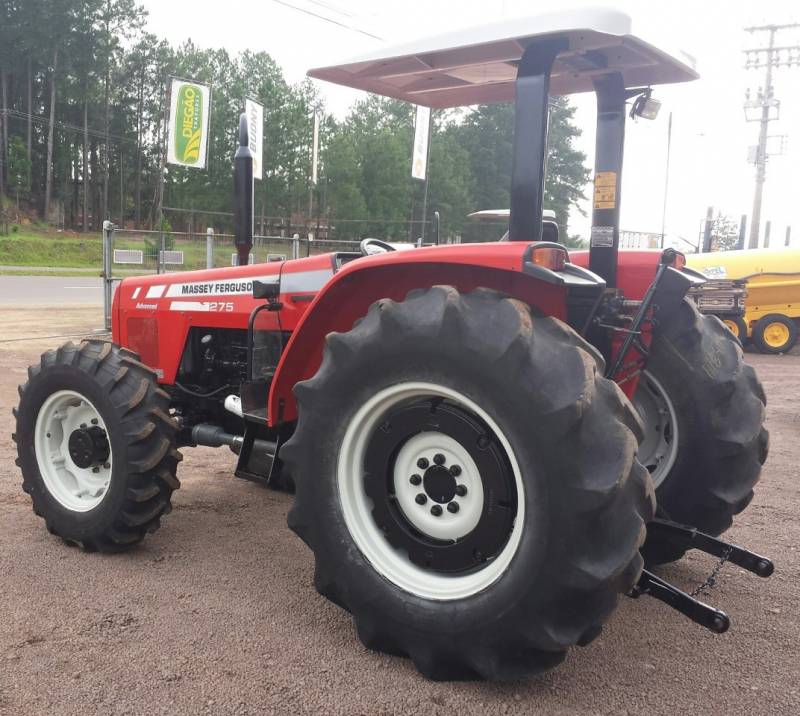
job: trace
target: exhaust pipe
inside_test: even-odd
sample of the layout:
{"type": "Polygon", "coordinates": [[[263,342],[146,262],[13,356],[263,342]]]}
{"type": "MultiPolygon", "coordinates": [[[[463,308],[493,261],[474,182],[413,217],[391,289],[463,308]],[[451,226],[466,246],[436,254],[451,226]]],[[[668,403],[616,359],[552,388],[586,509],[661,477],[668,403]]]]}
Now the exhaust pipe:
{"type": "MultiPolygon", "coordinates": [[[[243,436],[228,433],[222,427],[206,423],[201,423],[194,426],[191,430],[191,439],[194,444],[211,447],[218,447],[229,446],[236,455],[240,453],[244,440],[243,436]]],[[[277,443],[255,438],[252,450],[274,456],[277,450],[277,443]]]]}
{"type": "Polygon", "coordinates": [[[234,203],[235,225],[235,241],[238,257],[238,266],[246,266],[249,262],[249,256],[253,243],[254,224],[253,201],[254,182],[253,177],[253,155],[249,146],[248,116],[243,112],[240,116],[239,131],[239,145],[234,157],[234,203]]]}

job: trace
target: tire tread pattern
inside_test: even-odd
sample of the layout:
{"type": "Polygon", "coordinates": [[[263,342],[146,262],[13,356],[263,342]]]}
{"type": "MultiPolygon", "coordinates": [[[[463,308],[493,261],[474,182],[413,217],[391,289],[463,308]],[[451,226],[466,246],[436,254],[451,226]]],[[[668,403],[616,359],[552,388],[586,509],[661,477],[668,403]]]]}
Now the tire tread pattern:
{"type": "MultiPolygon", "coordinates": [[[[734,517],[749,504],[768,453],[769,435],[764,426],[766,395],[753,367],[745,363],[741,343],[716,316],[701,314],[692,301],[685,299],[678,312],[654,341],[648,369],[665,387],[679,416],[679,451],[674,465],[657,490],[659,515],[696,528],[717,537],[730,527],[734,517]]],[[[685,552],[657,539],[649,539],[643,550],[647,563],[655,564],[675,561],[685,552]]]]}
{"type": "Polygon", "coordinates": [[[31,496],[34,513],[45,518],[50,531],[88,551],[117,552],[130,548],[159,526],[161,516],[171,510],[171,493],[181,485],[174,475],[182,456],[175,446],[177,426],[169,416],[169,397],[157,384],[154,371],[140,362],[137,354],[106,341],[91,339],[76,345],[71,342],[44,353],[39,362],[28,369],[28,381],[19,387],[20,407],[15,412],[18,427],[14,437],[18,452],[17,465],[27,465],[28,469],[23,469],[23,490],[31,496]],[[114,478],[127,480],[125,498],[112,523],[102,532],[78,538],[68,530],[58,528],[48,516],[47,497],[42,491],[33,445],[33,435],[23,435],[20,430],[21,418],[27,407],[25,397],[31,384],[45,378],[48,372],[65,367],[85,373],[108,394],[113,404],[122,437],[126,445],[128,460],[126,465],[114,465],[114,478]]]}
{"type": "Polygon", "coordinates": [[[552,317],[533,317],[527,305],[482,288],[463,295],[449,285],[411,291],[404,302],[380,299],[349,332],[328,335],[321,367],[314,377],[297,385],[294,392],[299,404],[299,421],[294,435],[280,451],[295,480],[296,493],[288,524],[314,552],[316,591],[353,614],[359,639],[369,648],[410,657],[424,675],[433,679],[473,678],[506,679],[553,667],[561,661],[570,645],[589,643],[598,634],[622,595],[633,587],[644,565],[639,551],[645,536],[645,525],[655,510],[654,493],[647,470],[635,459],[642,423],[617,385],[605,379],[600,354],[569,327],[552,317]],[[512,614],[480,632],[431,635],[386,612],[385,601],[362,585],[359,575],[371,569],[356,547],[331,529],[335,498],[320,495],[319,480],[336,481],[335,471],[320,472],[320,420],[331,420],[338,406],[330,391],[357,355],[411,344],[432,345],[434,341],[467,347],[476,363],[507,381],[526,379],[536,383],[528,392],[535,401],[526,417],[537,415],[529,430],[546,432],[553,440],[546,457],[560,511],[569,517],[560,527],[548,561],[547,576],[531,593],[519,595],[512,614]]]}

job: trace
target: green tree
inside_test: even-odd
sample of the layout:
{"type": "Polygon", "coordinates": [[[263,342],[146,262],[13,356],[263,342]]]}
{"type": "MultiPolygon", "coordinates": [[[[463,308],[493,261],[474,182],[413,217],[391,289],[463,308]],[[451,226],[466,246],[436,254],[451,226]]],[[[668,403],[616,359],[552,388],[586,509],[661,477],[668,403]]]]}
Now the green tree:
{"type": "Polygon", "coordinates": [[[720,212],[713,221],[711,229],[711,249],[718,251],[726,251],[738,248],[739,232],[738,223],[732,218],[720,212]]]}
{"type": "MultiPolygon", "coordinates": [[[[513,146],[514,107],[511,103],[479,107],[466,117],[457,133],[459,138],[458,144],[467,151],[475,185],[473,210],[508,208],[510,203],[510,188],[513,146]]],[[[585,165],[586,155],[574,148],[574,141],[581,133],[573,123],[574,109],[564,98],[551,98],[544,198],[544,208],[555,210],[561,236],[567,238],[566,229],[571,209],[579,209],[579,201],[584,198],[584,188],[591,174],[585,165]]]]}
{"type": "Polygon", "coordinates": [[[335,225],[337,238],[346,239],[353,239],[361,236],[361,225],[351,221],[367,216],[367,208],[362,189],[361,161],[358,145],[352,132],[348,131],[346,126],[331,120],[326,125],[327,140],[323,157],[323,181],[327,182],[326,195],[328,205],[331,209],[330,214],[331,221],[335,225]],[[337,223],[337,217],[345,221],[350,219],[351,223],[337,223]]]}
{"type": "Polygon", "coordinates": [[[16,135],[11,138],[9,145],[8,158],[8,183],[17,200],[17,208],[19,211],[19,199],[21,194],[27,194],[30,188],[31,176],[31,163],[27,155],[27,148],[25,143],[20,136],[16,135]]]}

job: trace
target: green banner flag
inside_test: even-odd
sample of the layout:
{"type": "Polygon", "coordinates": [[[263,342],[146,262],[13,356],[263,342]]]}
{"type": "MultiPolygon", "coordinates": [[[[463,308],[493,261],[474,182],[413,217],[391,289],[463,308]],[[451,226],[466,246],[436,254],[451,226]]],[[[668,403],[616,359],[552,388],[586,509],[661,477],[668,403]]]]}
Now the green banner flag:
{"type": "Polygon", "coordinates": [[[168,130],[168,148],[167,161],[171,164],[203,169],[206,165],[210,108],[210,87],[202,83],[173,79],[171,84],[170,105],[170,118],[168,130]]]}

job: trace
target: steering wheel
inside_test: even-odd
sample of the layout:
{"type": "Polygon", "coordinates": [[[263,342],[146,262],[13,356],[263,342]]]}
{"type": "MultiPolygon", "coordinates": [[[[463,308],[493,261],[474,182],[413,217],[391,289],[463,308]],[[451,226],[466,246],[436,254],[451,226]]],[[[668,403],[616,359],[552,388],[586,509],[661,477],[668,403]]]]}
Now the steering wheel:
{"type": "Polygon", "coordinates": [[[381,240],[373,238],[365,238],[360,243],[360,251],[363,256],[371,255],[376,253],[389,252],[397,250],[390,244],[381,240]],[[370,250],[371,246],[379,251],[370,250]]]}

